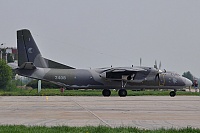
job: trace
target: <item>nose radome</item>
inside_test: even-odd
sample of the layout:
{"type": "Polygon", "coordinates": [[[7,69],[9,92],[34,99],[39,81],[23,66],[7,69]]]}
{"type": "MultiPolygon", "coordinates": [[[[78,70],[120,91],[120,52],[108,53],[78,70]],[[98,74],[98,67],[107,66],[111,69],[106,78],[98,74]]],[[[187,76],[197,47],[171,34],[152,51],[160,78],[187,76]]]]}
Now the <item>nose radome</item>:
{"type": "Polygon", "coordinates": [[[192,86],[192,81],[184,77],[183,76],[184,79],[183,80],[185,84],[186,87],[192,86]]]}

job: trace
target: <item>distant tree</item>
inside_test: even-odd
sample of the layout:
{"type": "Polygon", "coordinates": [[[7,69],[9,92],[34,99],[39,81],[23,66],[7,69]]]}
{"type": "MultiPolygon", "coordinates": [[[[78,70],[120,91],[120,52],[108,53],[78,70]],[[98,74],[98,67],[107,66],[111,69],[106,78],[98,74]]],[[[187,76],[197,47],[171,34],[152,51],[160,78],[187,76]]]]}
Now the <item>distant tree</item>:
{"type": "Polygon", "coordinates": [[[192,82],[194,78],[194,77],[189,70],[188,72],[184,72],[182,76],[191,80],[192,82]]]}
{"type": "Polygon", "coordinates": [[[8,66],[4,60],[0,60],[0,89],[4,89],[8,84],[11,80],[12,78],[12,71],[10,67],[8,66]]]}

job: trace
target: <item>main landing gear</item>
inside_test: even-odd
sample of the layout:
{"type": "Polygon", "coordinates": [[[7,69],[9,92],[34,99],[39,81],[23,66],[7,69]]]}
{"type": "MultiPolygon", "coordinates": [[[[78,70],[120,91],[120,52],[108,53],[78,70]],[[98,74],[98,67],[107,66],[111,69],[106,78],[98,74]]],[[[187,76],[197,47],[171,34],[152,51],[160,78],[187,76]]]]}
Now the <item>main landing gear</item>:
{"type": "MultiPolygon", "coordinates": [[[[127,96],[127,92],[126,89],[122,89],[118,90],[118,95],[121,97],[126,97],[127,96]]],[[[111,91],[109,89],[105,89],[102,91],[102,95],[105,97],[109,97],[111,95],[111,91]]]]}
{"type": "Polygon", "coordinates": [[[172,91],[168,94],[172,97],[175,97],[176,95],[176,90],[172,91]]]}
{"type": "Polygon", "coordinates": [[[125,88],[125,87],[127,83],[127,80],[126,82],[122,80],[121,82],[122,86],[122,90],[121,88],[118,92],[118,95],[121,97],[126,97],[127,96],[127,92],[125,88]]]}
{"type": "MultiPolygon", "coordinates": [[[[125,87],[127,83],[128,82],[123,83],[125,82],[122,80],[122,89],[119,89],[118,91],[118,95],[121,97],[126,97],[127,96],[127,92],[125,88],[125,87]]],[[[111,91],[109,89],[105,89],[102,91],[102,95],[106,97],[109,97],[111,95],[111,91]]]]}
{"type": "Polygon", "coordinates": [[[127,92],[126,89],[121,89],[118,91],[118,95],[121,97],[126,97],[127,96],[127,92]]]}
{"type": "Polygon", "coordinates": [[[102,95],[106,97],[109,97],[111,95],[111,91],[109,89],[105,89],[102,91],[102,95]]]}

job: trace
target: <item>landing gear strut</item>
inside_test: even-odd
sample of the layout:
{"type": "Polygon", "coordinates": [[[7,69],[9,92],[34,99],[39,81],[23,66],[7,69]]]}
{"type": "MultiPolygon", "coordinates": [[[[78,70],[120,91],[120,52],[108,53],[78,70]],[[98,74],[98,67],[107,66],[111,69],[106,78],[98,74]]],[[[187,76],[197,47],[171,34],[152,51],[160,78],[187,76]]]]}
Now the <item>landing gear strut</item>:
{"type": "Polygon", "coordinates": [[[172,91],[168,94],[172,97],[175,97],[176,95],[176,90],[172,91]]]}
{"type": "Polygon", "coordinates": [[[109,89],[105,89],[102,91],[102,95],[106,97],[109,97],[111,95],[111,91],[109,89]]]}
{"type": "Polygon", "coordinates": [[[121,88],[118,92],[118,95],[121,97],[126,97],[127,96],[127,92],[125,88],[125,87],[127,83],[127,82],[124,83],[123,79],[122,82],[122,90],[121,88]]]}

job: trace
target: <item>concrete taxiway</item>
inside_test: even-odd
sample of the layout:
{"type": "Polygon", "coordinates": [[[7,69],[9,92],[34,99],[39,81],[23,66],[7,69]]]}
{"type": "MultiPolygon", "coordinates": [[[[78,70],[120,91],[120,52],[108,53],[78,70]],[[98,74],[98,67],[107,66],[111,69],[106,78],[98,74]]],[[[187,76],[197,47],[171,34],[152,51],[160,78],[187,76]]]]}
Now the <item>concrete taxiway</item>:
{"type": "Polygon", "coordinates": [[[200,128],[200,96],[177,96],[173,98],[166,96],[156,96],[116,97],[80,97],[58,96],[0,96],[0,125],[18,125],[20,124],[24,125],[57,126],[63,125],[72,126],[94,126],[103,125],[112,127],[127,126],[142,128],[147,129],[166,128],[170,128],[172,127],[176,128],[189,127],[200,128]]]}

